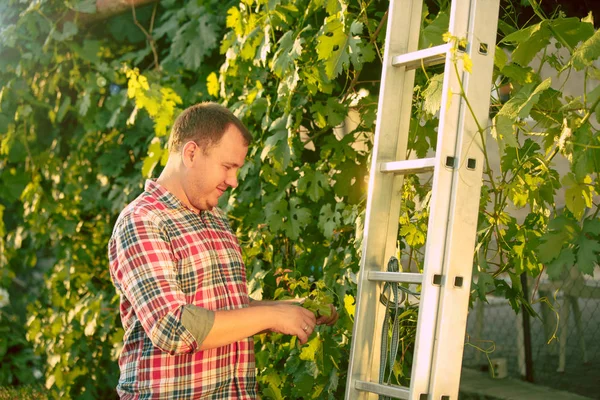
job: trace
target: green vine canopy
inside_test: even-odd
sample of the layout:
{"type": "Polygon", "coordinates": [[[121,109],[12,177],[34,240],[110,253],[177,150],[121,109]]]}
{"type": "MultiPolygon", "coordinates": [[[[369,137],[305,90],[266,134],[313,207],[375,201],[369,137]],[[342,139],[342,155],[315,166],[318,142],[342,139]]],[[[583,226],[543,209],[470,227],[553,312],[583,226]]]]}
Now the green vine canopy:
{"type": "MultiPolygon", "coordinates": [[[[308,343],[300,348],[293,338],[277,334],[256,336],[256,352],[261,396],[266,399],[300,398],[339,399],[344,393],[360,257],[368,171],[378,99],[388,3],[374,0],[284,0],[202,1],[163,0],[104,19],[94,19],[95,0],[9,0],[0,5],[0,288],[6,288],[10,301],[0,309],[0,359],[0,385],[43,384],[55,398],[113,398],[119,371],[116,363],[123,333],[118,316],[118,301],[109,278],[106,245],[119,211],[140,192],[145,178],[157,176],[167,159],[166,141],[171,122],[184,107],[202,101],[218,101],[233,110],[255,135],[247,161],[240,173],[240,186],[221,199],[243,248],[252,298],[282,299],[297,296],[310,298],[307,306],[314,310],[332,301],[342,316],[334,327],[320,327],[308,343]]],[[[480,128],[487,146],[471,299],[485,299],[490,292],[506,297],[516,311],[532,301],[523,294],[519,276],[524,273],[536,280],[543,274],[557,280],[573,266],[583,274],[592,274],[600,253],[599,188],[600,36],[591,13],[581,19],[558,12],[548,16],[533,0],[526,8],[507,1],[501,11],[489,124],[480,128]],[[518,13],[529,10],[533,18],[522,23],[518,13]]],[[[422,269],[431,183],[427,176],[409,176],[404,183],[398,250],[404,268],[422,269]]],[[[408,155],[422,157],[435,148],[441,95],[442,69],[435,67],[417,71],[408,155]]],[[[427,0],[422,15],[421,49],[440,44],[448,39],[449,3],[444,0],[427,0]]],[[[416,310],[408,303],[401,348],[392,376],[400,385],[409,383],[416,310]]]]}

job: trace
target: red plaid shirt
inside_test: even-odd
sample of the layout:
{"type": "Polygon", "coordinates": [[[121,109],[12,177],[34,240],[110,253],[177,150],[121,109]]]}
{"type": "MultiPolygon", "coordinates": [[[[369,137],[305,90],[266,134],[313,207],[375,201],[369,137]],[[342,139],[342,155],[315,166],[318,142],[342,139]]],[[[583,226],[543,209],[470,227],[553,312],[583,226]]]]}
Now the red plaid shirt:
{"type": "Polygon", "coordinates": [[[125,399],[257,399],[253,342],[251,338],[210,350],[198,350],[199,345],[193,336],[181,323],[182,307],[190,303],[211,310],[223,310],[247,307],[249,303],[244,266],[239,245],[222,211],[218,208],[197,213],[184,206],[178,199],[155,182],[147,180],[144,192],[123,210],[116,223],[109,245],[110,274],[121,300],[120,313],[125,332],[123,340],[124,344],[119,360],[121,374],[117,389],[120,396],[125,399]]]}

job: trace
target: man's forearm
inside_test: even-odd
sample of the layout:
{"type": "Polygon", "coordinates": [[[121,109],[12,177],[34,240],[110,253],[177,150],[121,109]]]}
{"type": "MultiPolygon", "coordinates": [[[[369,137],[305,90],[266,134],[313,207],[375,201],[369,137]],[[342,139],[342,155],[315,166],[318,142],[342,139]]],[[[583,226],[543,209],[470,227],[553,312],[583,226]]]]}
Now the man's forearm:
{"type": "Polygon", "coordinates": [[[249,307],[233,310],[223,310],[214,312],[214,322],[210,331],[200,346],[200,350],[204,350],[219,347],[244,339],[262,331],[269,329],[272,321],[270,321],[270,312],[263,308],[259,309],[255,307],[249,307]]]}
{"type": "Polygon", "coordinates": [[[297,336],[301,343],[305,343],[314,328],[316,321],[314,315],[309,311],[301,307],[288,303],[274,302],[261,305],[232,310],[220,310],[214,312],[214,322],[210,331],[200,346],[201,351],[223,346],[246,338],[258,333],[268,330],[297,336]]]}

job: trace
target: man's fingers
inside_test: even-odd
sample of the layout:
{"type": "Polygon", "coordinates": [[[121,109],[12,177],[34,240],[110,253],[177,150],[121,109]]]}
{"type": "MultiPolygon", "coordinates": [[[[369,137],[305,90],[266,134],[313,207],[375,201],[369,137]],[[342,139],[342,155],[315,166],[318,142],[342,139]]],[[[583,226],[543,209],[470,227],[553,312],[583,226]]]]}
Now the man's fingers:
{"type": "Polygon", "coordinates": [[[303,327],[302,325],[302,330],[309,335],[314,331],[314,328],[316,324],[316,321],[305,321],[303,327]]]}
{"type": "Polygon", "coordinates": [[[302,309],[305,317],[305,321],[307,318],[309,322],[313,325],[317,323],[317,320],[314,314],[310,310],[302,309]]]}
{"type": "Polygon", "coordinates": [[[328,325],[331,326],[335,324],[337,322],[339,318],[339,314],[336,313],[335,317],[332,321],[328,322],[328,325]]]}
{"type": "Polygon", "coordinates": [[[306,343],[308,340],[309,334],[303,330],[300,331],[302,332],[297,335],[298,339],[302,345],[306,343]]]}
{"type": "Polygon", "coordinates": [[[330,316],[322,316],[317,319],[317,324],[326,324],[329,326],[333,325],[339,318],[339,314],[338,314],[336,309],[335,308],[331,303],[330,306],[331,312],[330,316]]]}

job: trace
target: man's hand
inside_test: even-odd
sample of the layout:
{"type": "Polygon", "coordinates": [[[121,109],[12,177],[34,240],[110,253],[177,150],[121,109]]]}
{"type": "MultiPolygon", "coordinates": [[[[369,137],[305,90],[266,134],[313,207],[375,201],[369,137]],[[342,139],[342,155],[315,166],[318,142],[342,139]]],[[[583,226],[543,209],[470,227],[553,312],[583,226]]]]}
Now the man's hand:
{"type": "Polygon", "coordinates": [[[307,342],[309,337],[312,333],[316,324],[317,324],[316,318],[312,312],[300,306],[282,303],[271,305],[274,315],[273,322],[271,330],[275,332],[297,336],[300,343],[303,344],[307,342]]]}
{"type": "Polygon", "coordinates": [[[258,306],[263,307],[269,307],[269,311],[273,311],[275,313],[272,318],[273,323],[269,330],[275,332],[297,336],[300,343],[303,344],[307,342],[310,335],[313,333],[315,325],[326,325],[331,326],[336,323],[339,318],[339,314],[333,304],[328,305],[329,311],[328,315],[321,315],[317,312],[318,318],[315,317],[315,312],[301,306],[303,304],[309,301],[304,298],[295,298],[291,299],[272,301],[267,300],[257,301],[251,301],[250,306],[254,307],[258,306]]]}
{"type": "Polygon", "coordinates": [[[319,316],[319,318],[315,322],[319,325],[326,325],[331,326],[335,324],[339,318],[339,315],[336,309],[333,305],[334,304],[329,304],[330,309],[331,311],[329,316],[319,316]]]}

